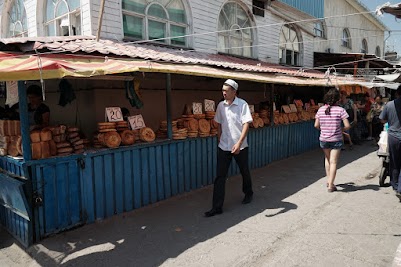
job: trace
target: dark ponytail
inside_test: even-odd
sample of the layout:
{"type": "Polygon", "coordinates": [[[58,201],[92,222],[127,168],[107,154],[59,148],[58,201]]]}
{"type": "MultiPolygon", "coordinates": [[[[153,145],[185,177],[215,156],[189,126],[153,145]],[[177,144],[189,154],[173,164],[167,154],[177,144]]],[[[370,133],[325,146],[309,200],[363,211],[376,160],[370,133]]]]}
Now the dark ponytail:
{"type": "Polygon", "coordinates": [[[325,112],[326,115],[330,115],[331,107],[337,104],[337,103],[340,99],[340,94],[338,90],[334,88],[332,88],[325,94],[324,99],[325,104],[329,105],[328,106],[325,112]]]}

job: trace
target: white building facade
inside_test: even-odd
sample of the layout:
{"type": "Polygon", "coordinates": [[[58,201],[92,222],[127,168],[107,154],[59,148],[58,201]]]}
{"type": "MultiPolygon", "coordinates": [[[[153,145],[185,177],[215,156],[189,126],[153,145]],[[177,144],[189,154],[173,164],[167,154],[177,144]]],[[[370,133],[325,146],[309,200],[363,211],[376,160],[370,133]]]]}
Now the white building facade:
{"type": "MultiPolygon", "coordinates": [[[[156,44],[210,53],[222,53],[295,67],[313,67],[313,53],[330,51],[341,52],[360,52],[363,48],[368,53],[373,53],[378,48],[382,54],[385,27],[370,15],[341,18],[328,18],[316,24],[316,17],[287,4],[285,0],[279,1],[264,0],[260,1],[240,0],[106,0],[104,10],[100,38],[137,43],[146,40],[151,40],[156,44]]],[[[101,0],[0,0],[1,14],[0,38],[24,36],[32,37],[78,35],[97,35],[100,5],[101,0]]],[[[313,0],[317,3],[324,2],[324,16],[329,17],[348,13],[367,12],[356,0],[327,1],[313,0]]]]}

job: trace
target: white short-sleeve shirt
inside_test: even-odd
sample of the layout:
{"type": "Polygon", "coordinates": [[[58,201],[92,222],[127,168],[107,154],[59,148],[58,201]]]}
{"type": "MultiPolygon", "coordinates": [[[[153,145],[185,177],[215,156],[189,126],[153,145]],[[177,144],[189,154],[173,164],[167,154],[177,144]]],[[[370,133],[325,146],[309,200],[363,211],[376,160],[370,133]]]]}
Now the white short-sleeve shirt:
{"type": "MultiPolygon", "coordinates": [[[[216,112],[214,119],[217,123],[221,124],[222,131],[220,139],[219,146],[223,151],[231,151],[233,146],[239,141],[242,131],[244,123],[250,123],[253,121],[249,107],[246,101],[240,98],[236,97],[235,98],[231,105],[230,105],[225,101],[220,102],[217,107],[216,112]]],[[[245,138],[241,146],[241,150],[248,146],[247,142],[247,138],[245,138]]]]}

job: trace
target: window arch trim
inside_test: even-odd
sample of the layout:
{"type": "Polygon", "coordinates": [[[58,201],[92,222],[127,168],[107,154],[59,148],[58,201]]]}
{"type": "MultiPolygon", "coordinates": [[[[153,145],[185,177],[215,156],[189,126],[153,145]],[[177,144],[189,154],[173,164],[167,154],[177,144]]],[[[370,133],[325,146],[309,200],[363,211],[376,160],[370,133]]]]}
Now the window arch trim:
{"type": "Polygon", "coordinates": [[[282,64],[296,66],[301,66],[302,64],[303,47],[302,42],[302,36],[298,28],[292,24],[284,24],[281,28],[279,38],[278,54],[279,58],[279,63],[282,64]],[[282,43],[282,39],[284,39],[284,43],[282,43]]]}
{"type": "Polygon", "coordinates": [[[348,28],[344,28],[342,32],[342,37],[341,42],[342,40],[342,46],[350,49],[352,48],[351,40],[351,36],[350,32],[348,28]]]}

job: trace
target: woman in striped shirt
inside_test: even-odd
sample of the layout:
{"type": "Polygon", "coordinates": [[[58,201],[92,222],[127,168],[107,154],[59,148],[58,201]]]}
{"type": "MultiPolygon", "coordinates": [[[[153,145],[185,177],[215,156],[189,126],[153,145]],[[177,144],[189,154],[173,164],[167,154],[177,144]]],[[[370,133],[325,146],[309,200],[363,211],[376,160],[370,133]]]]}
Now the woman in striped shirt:
{"type": "Polygon", "coordinates": [[[343,108],[338,106],[338,103],[340,99],[340,94],[338,90],[333,88],[328,91],[324,97],[325,105],[319,108],[315,118],[315,128],[320,129],[320,146],[323,150],[325,157],[325,168],[328,179],[327,185],[328,189],[328,192],[338,191],[334,184],[337,168],[337,164],[341,149],[343,145],[342,136],[343,131],[350,129],[350,125],[347,112],[343,108]],[[343,129],[341,123],[343,123],[344,127],[343,129]]]}

